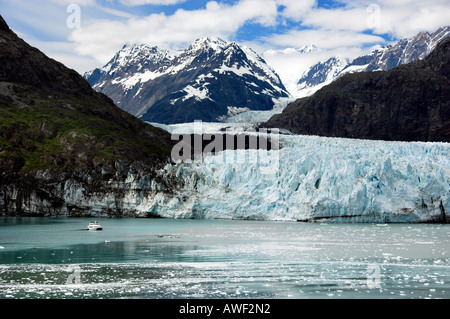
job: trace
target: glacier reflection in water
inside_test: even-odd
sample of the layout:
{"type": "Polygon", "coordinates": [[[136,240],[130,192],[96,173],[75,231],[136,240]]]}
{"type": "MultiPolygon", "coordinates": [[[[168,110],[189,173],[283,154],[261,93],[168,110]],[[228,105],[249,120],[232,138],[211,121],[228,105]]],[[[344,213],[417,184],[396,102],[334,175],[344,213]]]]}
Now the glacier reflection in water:
{"type": "Polygon", "coordinates": [[[398,224],[319,224],[286,222],[142,219],[100,219],[105,231],[91,232],[83,230],[90,220],[69,218],[0,218],[0,298],[246,298],[450,298],[450,225],[398,224]]]}

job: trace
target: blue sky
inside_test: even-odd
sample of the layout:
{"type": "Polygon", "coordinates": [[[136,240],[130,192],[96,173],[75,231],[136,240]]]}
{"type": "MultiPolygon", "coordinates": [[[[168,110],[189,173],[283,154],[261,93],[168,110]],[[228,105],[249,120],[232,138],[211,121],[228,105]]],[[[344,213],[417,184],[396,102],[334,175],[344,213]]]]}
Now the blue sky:
{"type": "MultiPolygon", "coordinates": [[[[316,59],[337,54],[351,58],[367,51],[377,44],[384,45],[401,38],[413,36],[421,31],[433,31],[441,26],[449,24],[450,1],[446,0],[423,1],[415,0],[335,0],[215,0],[49,0],[0,0],[0,12],[12,29],[28,42],[58,60],[82,73],[105,64],[125,43],[142,42],[172,50],[184,48],[195,39],[204,36],[218,36],[226,40],[235,41],[249,46],[259,53],[269,49],[299,48],[305,45],[314,44],[322,50],[316,59]]],[[[293,60],[284,59],[292,64],[293,60]]]]}

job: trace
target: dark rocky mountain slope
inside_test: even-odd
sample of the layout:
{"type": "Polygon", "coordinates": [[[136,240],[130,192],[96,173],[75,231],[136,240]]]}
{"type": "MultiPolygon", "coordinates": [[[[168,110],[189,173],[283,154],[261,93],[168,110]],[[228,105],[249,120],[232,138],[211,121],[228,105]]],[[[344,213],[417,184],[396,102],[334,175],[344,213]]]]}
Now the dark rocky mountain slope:
{"type": "Polygon", "coordinates": [[[0,172],[22,172],[51,167],[59,168],[92,167],[117,160],[150,162],[156,158],[168,157],[171,143],[169,134],[162,130],[143,123],[114,105],[111,99],[100,93],[95,92],[81,75],[48,57],[18,38],[8,27],[3,20],[0,32],[0,107],[1,116],[0,139],[0,172]]]}
{"type": "Polygon", "coordinates": [[[293,102],[280,114],[274,116],[262,126],[283,128],[299,134],[368,139],[408,141],[450,141],[450,66],[449,62],[450,54],[450,37],[441,42],[426,59],[416,61],[385,71],[366,72],[350,74],[344,76],[318,91],[313,95],[293,102]]]}
{"type": "MultiPolygon", "coordinates": [[[[80,74],[49,58],[37,49],[30,46],[17,36],[0,16],[0,214],[88,214],[94,209],[107,211],[111,214],[124,214],[120,207],[120,199],[127,187],[125,181],[131,173],[136,178],[140,176],[149,182],[157,178],[157,170],[170,161],[170,154],[173,144],[169,133],[145,123],[117,107],[108,97],[93,90],[87,81],[80,74]],[[110,193],[111,202],[102,204],[98,196],[105,196],[110,193]],[[74,191],[82,197],[71,203],[68,199],[74,191]],[[97,204],[93,206],[91,198],[96,198],[97,204]]],[[[159,189],[165,188],[162,175],[159,189]]]]}

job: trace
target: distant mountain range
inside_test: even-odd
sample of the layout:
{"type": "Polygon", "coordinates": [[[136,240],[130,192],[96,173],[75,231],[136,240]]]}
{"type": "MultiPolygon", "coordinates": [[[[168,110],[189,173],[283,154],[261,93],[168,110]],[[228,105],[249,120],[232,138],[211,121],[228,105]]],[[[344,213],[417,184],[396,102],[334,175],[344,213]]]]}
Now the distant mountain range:
{"type": "MultiPolygon", "coordinates": [[[[415,60],[424,58],[434,49],[438,42],[450,35],[450,27],[443,27],[432,33],[425,32],[408,39],[402,39],[398,43],[375,50],[369,54],[350,61],[340,57],[333,57],[312,66],[300,79],[295,89],[289,93],[274,69],[268,65],[264,59],[249,48],[233,42],[228,42],[216,37],[206,37],[197,40],[186,49],[173,56],[166,51],[144,44],[125,45],[104,67],[87,72],[84,76],[94,89],[109,96],[119,107],[144,121],[166,124],[184,123],[198,120],[217,122],[247,111],[270,111],[282,98],[311,96],[316,91],[348,73],[388,70],[415,60]]],[[[310,45],[300,48],[289,48],[282,50],[269,50],[263,53],[265,57],[291,55],[313,54],[322,50],[314,45],[310,45]]]]}
{"type": "MultiPolygon", "coordinates": [[[[414,56],[418,57],[423,55],[418,53],[405,56],[393,55],[391,59],[377,59],[384,62],[384,68],[392,68],[388,71],[366,72],[357,72],[343,75],[311,96],[299,99],[286,107],[281,114],[275,115],[263,126],[272,128],[276,127],[286,129],[296,134],[397,141],[419,141],[450,142],[450,38],[448,37],[439,43],[433,51],[424,60],[418,60],[393,68],[392,66],[414,56]]],[[[370,59],[361,64],[368,68],[374,67],[370,59]]],[[[386,50],[380,56],[387,56],[391,50],[386,50]]],[[[430,47],[431,43],[426,41],[426,48],[430,47]]]]}
{"type": "Polygon", "coordinates": [[[313,45],[306,45],[300,48],[289,48],[278,50],[269,49],[262,54],[265,56],[282,55],[297,54],[310,53],[317,52],[321,51],[318,47],[312,44],[313,45]]]}
{"type": "Polygon", "coordinates": [[[394,45],[386,46],[376,50],[367,55],[359,57],[351,61],[338,57],[333,57],[325,61],[320,62],[314,65],[306,72],[303,75],[298,82],[296,92],[291,92],[294,96],[299,97],[309,96],[321,88],[337,79],[345,74],[357,72],[377,71],[381,70],[386,71],[398,66],[405,64],[418,59],[422,59],[429,55],[439,42],[450,35],[450,26],[440,28],[431,34],[427,32],[417,34],[416,36],[409,39],[402,39],[394,45]]]}
{"type": "Polygon", "coordinates": [[[215,122],[248,110],[271,110],[278,99],[288,97],[289,94],[277,74],[261,57],[248,47],[241,46],[234,42],[227,42],[216,37],[206,37],[197,40],[185,50],[172,58],[167,52],[144,44],[124,46],[103,68],[90,71],[84,75],[94,89],[107,95],[115,101],[121,108],[145,121],[167,124],[190,122],[197,120],[215,122]]]}

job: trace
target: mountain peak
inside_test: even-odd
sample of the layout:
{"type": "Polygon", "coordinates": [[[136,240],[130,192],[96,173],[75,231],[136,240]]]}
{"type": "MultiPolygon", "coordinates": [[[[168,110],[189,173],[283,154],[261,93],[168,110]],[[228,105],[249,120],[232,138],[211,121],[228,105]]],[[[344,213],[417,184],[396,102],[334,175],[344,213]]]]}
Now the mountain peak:
{"type": "Polygon", "coordinates": [[[316,46],[313,44],[309,45],[306,45],[298,49],[297,48],[297,52],[302,53],[306,53],[317,52],[321,50],[316,46]]]}
{"type": "Polygon", "coordinates": [[[308,70],[304,74],[297,83],[300,88],[311,87],[316,86],[322,84],[328,84],[348,65],[349,61],[346,59],[339,57],[332,57],[327,60],[323,62],[319,62],[308,70]]]}
{"type": "Polygon", "coordinates": [[[202,37],[197,39],[194,43],[205,43],[211,45],[225,45],[229,43],[219,37],[215,36],[205,36],[207,37],[202,37]]]}
{"type": "MultiPolygon", "coordinates": [[[[153,59],[151,63],[147,59],[134,58],[134,51],[127,47],[116,54],[110,65],[84,74],[94,88],[108,95],[123,109],[145,121],[167,124],[189,122],[196,120],[210,121],[218,121],[229,115],[229,110],[269,110],[273,108],[276,100],[290,96],[278,76],[252,49],[233,42],[228,42],[218,37],[204,37],[196,40],[185,50],[171,59],[153,59]]],[[[147,55],[136,50],[136,57],[145,57],[147,55]]],[[[145,47],[144,50],[156,51],[145,47]]]]}
{"type": "Polygon", "coordinates": [[[307,98],[300,99],[290,104],[280,115],[276,115],[264,126],[283,128],[297,134],[316,135],[335,137],[397,141],[417,141],[450,142],[450,121],[448,116],[450,109],[448,98],[450,91],[449,79],[450,75],[450,38],[446,38],[439,43],[428,57],[422,60],[415,60],[409,63],[387,70],[382,70],[378,72],[361,72],[346,74],[307,98]]]}
{"type": "Polygon", "coordinates": [[[147,44],[139,43],[134,43],[132,44],[125,44],[105,66],[100,70],[112,74],[118,71],[134,72],[136,68],[139,71],[150,68],[163,62],[166,62],[171,59],[167,50],[161,50],[156,46],[151,46],[147,44]]]}
{"type": "Polygon", "coordinates": [[[156,46],[151,46],[148,44],[143,43],[139,43],[135,42],[137,43],[128,43],[124,45],[120,51],[131,51],[145,50],[147,49],[152,50],[156,50],[159,48],[156,46]]]}
{"type": "Polygon", "coordinates": [[[132,59],[138,57],[147,58],[151,58],[165,56],[169,53],[165,50],[161,50],[156,46],[151,46],[147,44],[139,43],[132,44],[125,44],[121,50],[115,55],[122,58],[132,59]]]}
{"type": "Polygon", "coordinates": [[[358,57],[351,62],[332,58],[326,61],[322,61],[310,67],[310,69],[303,74],[298,82],[296,90],[294,94],[297,97],[309,96],[325,85],[348,73],[388,70],[415,60],[422,60],[430,54],[439,42],[450,36],[450,25],[439,29],[433,32],[420,32],[412,38],[405,38],[400,40],[396,43],[378,48],[366,55],[358,57]]]}
{"type": "Polygon", "coordinates": [[[0,14],[0,30],[5,31],[10,31],[10,29],[6,22],[5,21],[0,14]]]}
{"type": "Polygon", "coordinates": [[[202,49],[212,49],[215,51],[220,51],[224,49],[229,43],[225,41],[218,37],[213,36],[209,36],[207,37],[203,37],[196,40],[188,47],[187,51],[190,52],[195,52],[202,49]]]}

